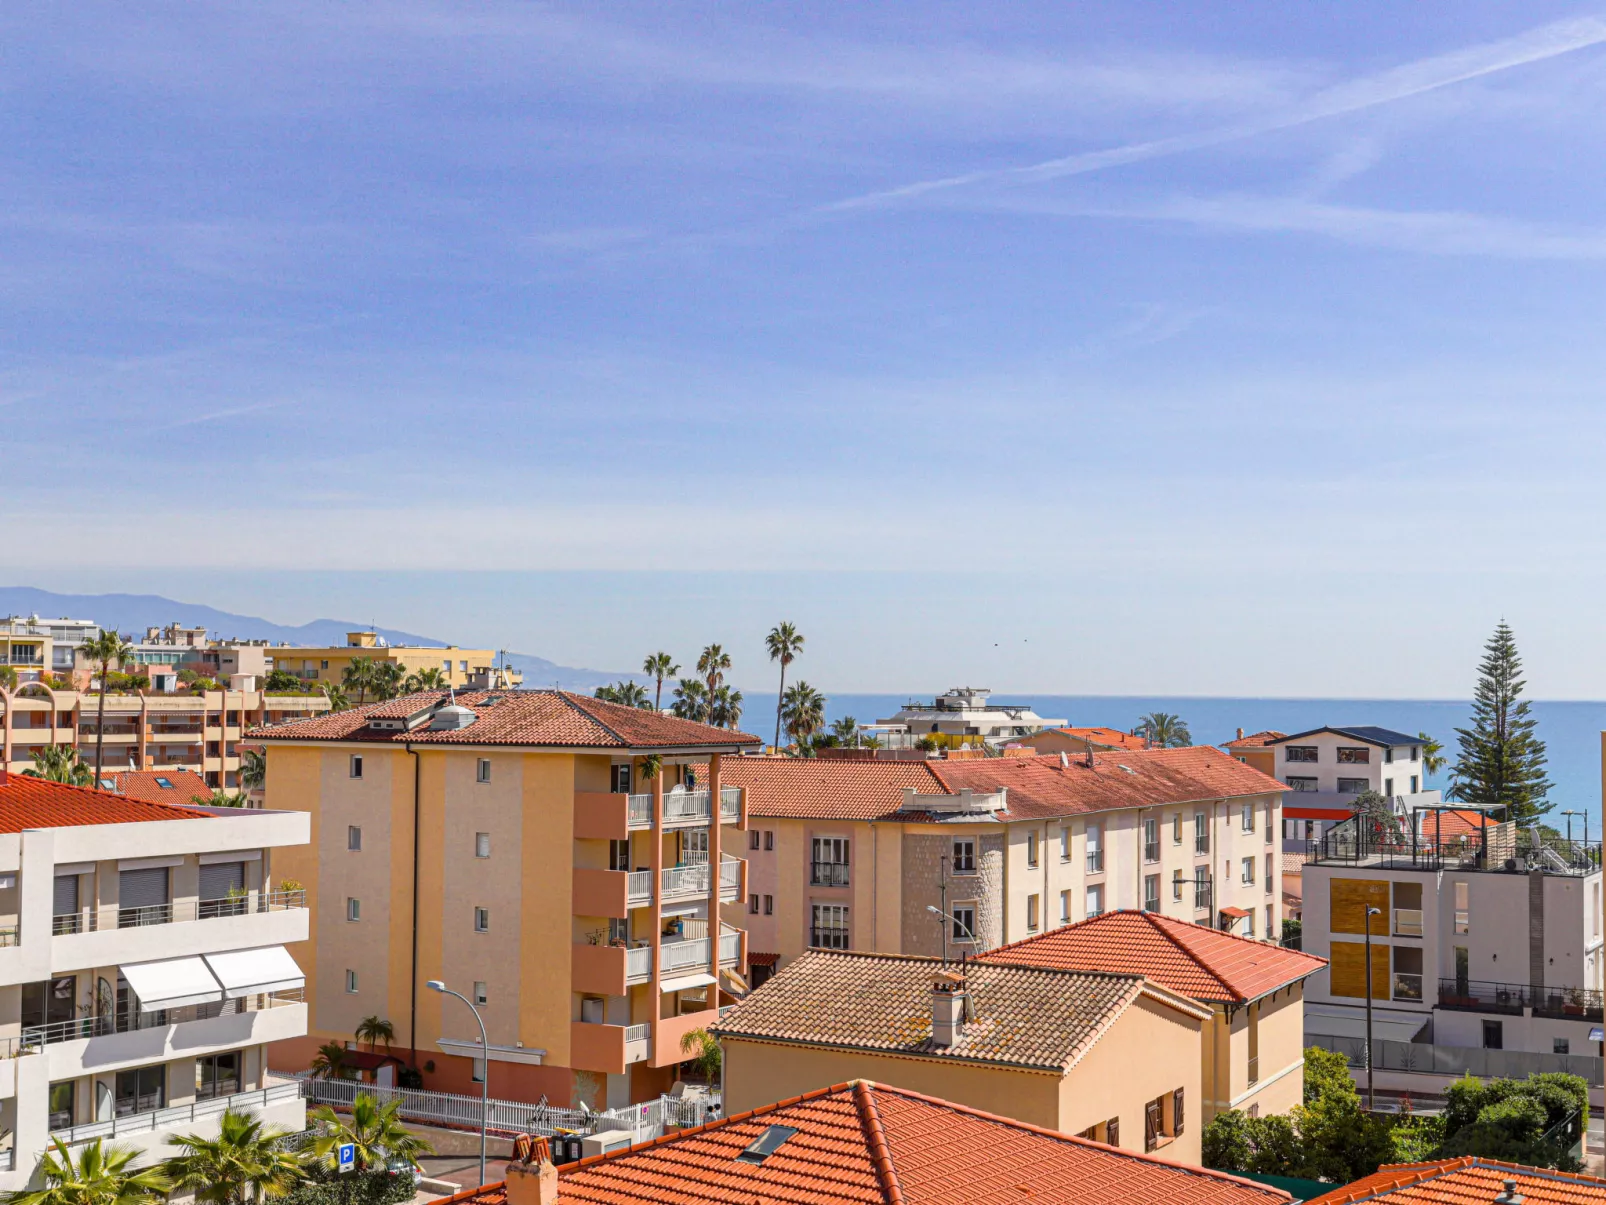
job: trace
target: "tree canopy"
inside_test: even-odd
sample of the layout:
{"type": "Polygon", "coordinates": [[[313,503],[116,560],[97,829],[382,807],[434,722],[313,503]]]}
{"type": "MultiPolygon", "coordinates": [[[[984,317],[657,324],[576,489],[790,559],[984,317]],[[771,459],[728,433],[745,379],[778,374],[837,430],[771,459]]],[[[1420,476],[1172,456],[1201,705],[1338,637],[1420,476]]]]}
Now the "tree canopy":
{"type": "Polygon", "coordinates": [[[1521,697],[1525,686],[1520,658],[1511,628],[1502,620],[1485,646],[1472,706],[1473,718],[1470,728],[1456,728],[1460,752],[1451,771],[1450,797],[1462,802],[1505,809],[1505,818],[1524,824],[1552,810],[1546,796],[1553,785],[1546,775],[1546,747],[1538,738],[1529,702],[1521,697]]]}

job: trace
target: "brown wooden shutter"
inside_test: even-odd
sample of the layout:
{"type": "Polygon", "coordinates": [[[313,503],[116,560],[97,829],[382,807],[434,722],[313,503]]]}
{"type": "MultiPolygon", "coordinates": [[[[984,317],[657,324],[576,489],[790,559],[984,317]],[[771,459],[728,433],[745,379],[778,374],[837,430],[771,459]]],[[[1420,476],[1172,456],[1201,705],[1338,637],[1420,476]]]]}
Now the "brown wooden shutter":
{"type": "Polygon", "coordinates": [[[1172,1132],[1175,1137],[1184,1134],[1184,1089],[1179,1087],[1173,1092],[1173,1128],[1172,1132]]]}
{"type": "Polygon", "coordinates": [[[1379,915],[1371,918],[1371,932],[1374,937],[1387,935],[1390,903],[1388,881],[1341,878],[1334,877],[1330,882],[1330,932],[1364,935],[1367,909],[1373,907],[1380,909],[1379,915]]]}
{"type": "Polygon", "coordinates": [[[1159,1133],[1161,1128],[1161,1104],[1159,1100],[1149,1102],[1145,1105],[1144,1120],[1144,1152],[1151,1152],[1157,1149],[1159,1133]]]}
{"type": "MultiPolygon", "coordinates": [[[[1333,941],[1330,946],[1330,991],[1332,995],[1359,998],[1365,998],[1365,945],[1361,942],[1347,942],[1333,941]]],[[[1390,998],[1389,957],[1390,946],[1374,942],[1372,947],[1373,999],[1386,999],[1390,998]]]]}
{"type": "Polygon", "coordinates": [[[1115,1146],[1119,1146],[1119,1117],[1112,1117],[1106,1124],[1106,1141],[1108,1145],[1115,1146]]]}

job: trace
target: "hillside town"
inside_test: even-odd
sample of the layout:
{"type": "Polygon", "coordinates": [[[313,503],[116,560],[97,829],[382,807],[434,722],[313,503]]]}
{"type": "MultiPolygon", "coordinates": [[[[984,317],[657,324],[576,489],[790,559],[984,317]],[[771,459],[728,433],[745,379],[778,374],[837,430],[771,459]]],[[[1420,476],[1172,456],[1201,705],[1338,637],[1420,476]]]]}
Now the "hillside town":
{"type": "Polygon", "coordinates": [[[1194,744],[1181,716],[1152,712],[1134,726],[1077,725],[965,686],[871,722],[824,723],[825,697],[788,671],[806,646],[793,624],[777,625],[766,645],[779,676],[772,741],[744,732],[729,652],[709,645],[687,677],[666,653],[592,694],[524,688],[490,650],[390,646],[368,631],[323,649],[220,640],[174,623],[133,640],[92,620],[11,618],[0,690],[0,959],[12,967],[0,1114],[6,1140],[0,1190],[24,1194],[103,1142],[179,1191],[202,1149],[308,1134],[307,1154],[271,1158],[273,1184],[347,1175],[322,1163],[344,1134],[369,1147],[365,1199],[536,1203],[617,1199],[637,1184],[699,1200],[816,1200],[811,1182],[841,1180],[835,1199],[944,1200],[937,1187],[1014,1182],[1029,1196],[1095,1183],[1112,1199],[1349,1201],[1500,1190],[1488,1200],[1602,1200],[1603,964],[1601,845],[1550,820],[1541,746],[1516,691],[1519,655],[1504,624],[1486,646],[1474,715],[1454,765],[1435,736],[1357,723],[1194,744]]]}

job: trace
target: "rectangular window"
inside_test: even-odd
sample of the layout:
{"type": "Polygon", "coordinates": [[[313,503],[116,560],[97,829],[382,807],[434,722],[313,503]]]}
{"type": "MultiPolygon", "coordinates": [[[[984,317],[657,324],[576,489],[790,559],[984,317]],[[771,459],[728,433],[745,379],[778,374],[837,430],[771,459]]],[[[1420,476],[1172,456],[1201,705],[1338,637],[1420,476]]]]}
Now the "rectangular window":
{"type": "Polygon", "coordinates": [[[630,868],[630,842],[626,839],[609,839],[609,870],[628,872],[630,868]]]}
{"type": "Polygon", "coordinates": [[[1195,813],[1194,820],[1194,843],[1195,855],[1205,855],[1209,853],[1210,848],[1208,816],[1206,812],[1200,811],[1195,813]]]}
{"type": "Polygon", "coordinates": [[[474,1000],[477,1005],[484,1005],[488,1003],[488,984],[484,981],[475,981],[473,985],[473,996],[474,1000]]]}
{"type": "Polygon", "coordinates": [[[1419,777],[1416,775],[1411,775],[1409,779],[1409,792],[1414,795],[1419,792],[1419,777]]]}
{"type": "Polygon", "coordinates": [[[1143,910],[1151,912],[1158,912],[1160,907],[1160,876],[1155,874],[1144,876],[1144,897],[1143,910]]]}
{"type": "Polygon", "coordinates": [[[355,994],[359,991],[358,982],[358,972],[353,969],[346,969],[346,991],[351,994],[355,994]]]}
{"type": "Polygon", "coordinates": [[[1454,931],[1458,934],[1470,933],[1469,888],[1468,883],[1464,881],[1457,881],[1454,886],[1454,931]]]}
{"type": "Polygon", "coordinates": [[[760,898],[758,893],[751,893],[749,903],[749,913],[755,915],[759,913],[760,905],[760,898]]]}
{"type": "Polygon", "coordinates": [[[763,915],[773,915],[774,903],[773,895],[767,894],[763,898],[764,902],[763,909],[763,915]]]}
{"type": "Polygon", "coordinates": [[[1143,825],[1144,848],[1143,855],[1145,863],[1158,862],[1160,857],[1160,844],[1158,834],[1158,819],[1153,817],[1144,818],[1143,825]]]}
{"type": "Polygon", "coordinates": [[[811,935],[810,943],[812,947],[831,949],[849,949],[849,926],[848,907],[844,905],[828,905],[814,904],[812,908],[811,935]]]}
{"type": "Polygon", "coordinates": [[[482,907],[474,907],[474,927],[476,932],[488,932],[489,928],[489,909],[482,907]]]}
{"type": "Polygon", "coordinates": [[[1336,760],[1338,764],[1345,765],[1369,764],[1370,749],[1366,747],[1339,747],[1336,751],[1336,760]]]}
{"type": "Polygon", "coordinates": [[[748,846],[750,850],[755,851],[759,850],[761,841],[761,834],[760,830],[750,830],[748,838],[748,846]]]}
{"type": "Polygon", "coordinates": [[[354,755],[349,756],[349,777],[360,780],[363,776],[363,755],[354,755]]]}
{"type": "Polygon", "coordinates": [[[615,764],[610,767],[610,792],[617,794],[629,794],[631,790],[631,766],[627,764],[615,764]]]}
{"type": "Polygon", "coordinates": [[[849,885],[849,839],[840,837],[812,837],[811,886],[844,887],[849,885]]]}
{"type": "Polygon", "coordinates": [[[952,866],[954,874],[976,874],[975,847],[974,839],[966,839],[955,839],[952,843],[952,866]]]}
{"type": "Polygon", "coordinates": [[[1085,899],[1085,910],[1087,918],[1097,917],[1103,913],[1103,886],[1099,884],[1086,886],[1085,899]]]}
{"type": "Polygon", "coordinates": [[[1392,946],[1392,999],[1419,1002],[1423,999],[1423,950],[1418,946],[1392,946]]]}
{"type": "Polygon", "coordinates": [[[50,1130],[64,1129],[72,1125],[75,1119],[75,1081],[69,1080],[49,1084],[47,1111],[47,1125],[50,1130]]]}
{"type": "Polygon", "coordinates": [[[1241,881],[1245,884],[1252,884],[1255,880],[1255,859],[1251,857],[1241,859],[1241,881]]]}
{"type": "Polygon", "coordinates": [[[1070,923],[1072,919],[1071,912],[1071,892],[1063,889],[1060,893],[1060,923],[1065,924],[1070,923]]]}
{"type": "Polygon", "coordinates": [[[1265,804],[1264,827],[1264,838],[1267,845],[1273,844],[1275,823],[1274,814],[1274,805],[1270,800],[1265,804]]]}
{"type": "Polygon", "coordinates": [[[1383,750],[1383,760],[1384,764],[1391,764],[1393,760],[1393,751],[1391,746],[1383,750]]]}
{"type": "Polygon", "coordinates": [[[348,851],[360,851],[362,848],[362,829],[358,826],[348,826],[348,851]]]}
{"type": "Polygon", "coordinates": [[[1394,794],[1393,787],[1393,778],[1385,778],[1383,784],[1383,789],[1382,794],[1387,798],[1392,799],[1394,794]]]}
{"type": "Polygon", "coordinates": [[[1027,918],[1026,923],[1028,931],[1036,931],[1039,927],[1040,896],[1036,894],[1030,894],[1027,898],[1027,918]]]}
{"type": "Polygon", "coordinates": [[[475,857],[482,859],[489,858],[491,854],[491,841],[489,832],[475,832],[475,857]]]}
{"type": "Polygon", "coordinates": [[[972,904],[954,905],[952,914],[953,922],[951,940],[960,943],[975,942],[975,906],[972,904]]]}
{"type": "Polygon", "coordinates": [[[1039,865],[1038,835],[1034,830],[1027,833],[1027,866],[1034,868],[1039,865]]]}
{"type": "Polygon", "coordinates": [[[443,659],[442,664],[442,672],[449,675],[452,667],[450,659],[443,659]]]}
{"type": "Polygon", "coordinates": [[[135,1114],[151,1112],[165,1107],[166,1064],[157,1065],[117,1072],[115,1079],[114,1112],[115,1117],[123,1117],[135,1114]]]}
{"type": "Polygon", "coordinates": [[[1318,779],[1314,777],[1287,775],[1284,781],[1292,793],[1316,793],[1318,789],[1318,779]]]}
{"type": "Polygon", "coordinates": [[[1252,802],[1246,802],[1242,805],[1241,814],[1241,828],[1243,832],[1253,832],[1255,826],[1254,815],[1254,806],[1252,802]]]}
{"type": "Polygon", "coordinates": [[[1198,865],[1195,869],[1193,886],[1194,892],[1194,906],[1196,910],[1209,909],[1211,905],[1211,894],[1208,867],[1198,865]]]}
{"type": "Polygon", "coordinates": [[[491,782],[491,761],[487,758],[477,759],[476,776],[477,783],[485,784],[491,782]]]}
{"type": "Polygon", "coordinates": [[[764,833],[764,851],[773,851],[775,847],[775,834],[773,830],[766,830],[764,833]]]}
{"type": "Polygon", "coordinates": [[[1102,826],[1097,824],[1089,823],[1086,828],[1086,869],[1088,873],[1101,873],[1104,868],[1104,854],[1102,846],[1102,826]]]}
{"type": "Polygon", "coordinates": [[[1367,790],[1369,783],[1366,778],[1346,778],[1342,777],[1337,779],[1337,789],[1339,794],[1360,794],[1367,790]]]}
{"type": "Polygon", "coordinates": [[[1265,907],[1265,932],[1267,940],[1274,940],[1274,916],[1273,905],[1267,904],[1265,907]]]}
{"type": "Polygon", "coordinates": [[[1251,910],[1245,919],[1246,931],[1246,936],[1251,938],[1255,937],[1255,918],[1254,914],[1251,910]]]}
{"type": "Polygon", "coordinates": [[[1179,811],[1173,815],[1172,832],[1172,843],[1179,846],[1183,840],[1183,814],[1179,811]]]}
{"type": "Polygon", "coordinates": [[[1318,759],[1318,746],[1284,746],[1284,761],[1290,763],[1316,763],[1318,759]]]}
{"type": "Polygon", "coordinates": [[[486,1066],[484,1060],[476,1057],[472,1059],[472,1065],[471,1082],[476,1083],[484,1083],[486,1079],[486,1066]]]}
{"type": "Polygon", "coordinates": [[[1172,897],[1174,901],[1182,901],[1184,892],[1184,881],[1181,869],[1174,870],[1172,885],[1173,889],[1172,897]]]}
{"type": "Polygon", "coordinates": [[[1553,1039],[1553,1054],[1566,1055],[1570,1053],[1570,1039],[1559,1037],[1553,1039]]]}
{"type": "Polygon", "coordinates": [[[348,921],[360,921],[360,899],[353,897],[347,897],[346,904],[346,912],[348,921]]]}
{"type": "Polygon", "coordinates": [[[242,1054],[239,1050],[196,1058],[196,1076],[195,1095],[197,1099],[215,1099],[232,1095],[241,1090],[242,1054]]]}
{"type": "Polygon", "coordinates": [[[1486,1020],[1482,1020],[1482,1046],[1486,1049],[1503,1049],[1503,1022],[1498,1020],[1486,1020]]]}
{"type": "Polygon", "coordinates": [[[1274,889],[1275,880],[1273,854],[1267,852],[1265,856],[1264,879],[1264,888],[1267,893],[1271,893],[1274,889]]]}
{"type": "Polygon", "coordinates": [[[1067,862],[1071,859],[1072,853],[1071,843],[1072,841],[1070,828],[1067,824],[1059,829],[1060,849],[1060,858],[1062,862],[1067,862]]]}

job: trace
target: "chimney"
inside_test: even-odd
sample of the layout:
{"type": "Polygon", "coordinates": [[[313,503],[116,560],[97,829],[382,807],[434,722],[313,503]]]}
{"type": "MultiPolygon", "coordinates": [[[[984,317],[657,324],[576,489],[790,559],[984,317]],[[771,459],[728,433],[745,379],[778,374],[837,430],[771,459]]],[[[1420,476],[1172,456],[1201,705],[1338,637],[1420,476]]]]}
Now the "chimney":
{"type": "Polygon", "coordinates": [[[559,1200],[559,1180],[557,1170],[551,1160],[548,1140],[543,1137],[520,1136],[515,1142],[515,1158],[506,1166],[506,1205],[555,1205],[559,1200]]]}
{"type": "Polygon", "coordinates": [[[1241,740],[1244,736],[1244,730],[1242,727],[1238,727],[1236,731],[1236,739],[1241,740]]]}
{"type": "Polygon", "coordinates": [[[1503,1191],[1493,1199],[1496,1205],[1521,1205],[1525,1198],[1516,1191],[1517,1181],[1508,1179],[1503,1182],[1503,1191]]]}
{"type": "Polygon", "coordinates": [[[4,763],[0,761],[0,788],[6,785],[8,778],[8,772],[4,763]]]}
{"type": "MultiPolygon", "coordinates": [[[[939,971],[934,978],[931,992],[932,1014],[932,1040],[934,1045],[945,1048],[953,1046],[961,1035],[967,1004],[963,975],[947,971],[939,971]]],[[[518,1204],[510,1201],[510,1205],[518,1204]]]]}

